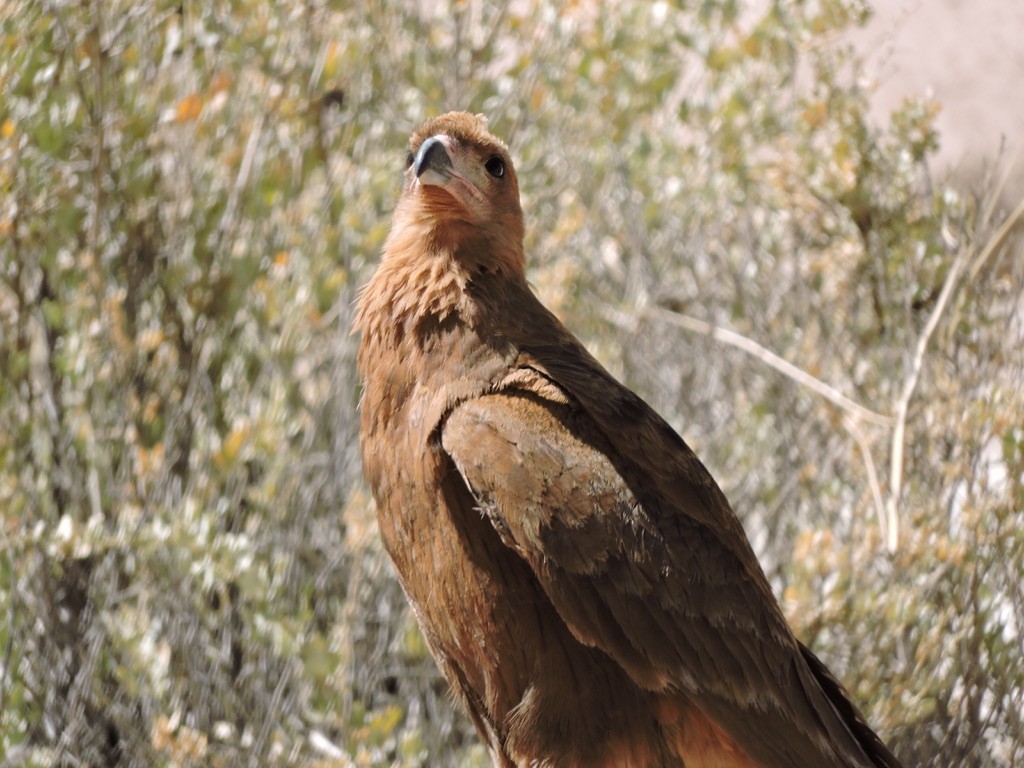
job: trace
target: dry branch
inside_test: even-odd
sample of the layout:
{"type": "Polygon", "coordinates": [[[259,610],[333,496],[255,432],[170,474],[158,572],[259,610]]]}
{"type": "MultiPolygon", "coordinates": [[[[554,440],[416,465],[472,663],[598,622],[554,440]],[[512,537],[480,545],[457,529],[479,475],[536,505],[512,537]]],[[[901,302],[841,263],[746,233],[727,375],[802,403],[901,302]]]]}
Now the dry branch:
{"type": "Polygon", "coordinates": [[[740,334],[662,307],[657,307],[652,310],[657,316],[670,322],[679,327],[708,336],[713,339],[727,344],[748,354],[794,381],[809,389],[838,407],[853,417],[880,426],[890,426],[893,422],[892,418],[869,409],[852,400],[834,388],[801,369],[754,341],[740,334]]]}

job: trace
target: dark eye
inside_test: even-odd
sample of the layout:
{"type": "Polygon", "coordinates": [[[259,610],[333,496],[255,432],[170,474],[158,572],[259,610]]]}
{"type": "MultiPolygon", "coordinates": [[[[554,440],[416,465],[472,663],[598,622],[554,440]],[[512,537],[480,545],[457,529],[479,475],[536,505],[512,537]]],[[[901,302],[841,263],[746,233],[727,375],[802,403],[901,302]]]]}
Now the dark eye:
{"type": "Polygon", "coordinates": [[[485,167],[489,174],[496,178],[500,178],[504,176],[505,172],[505,165],[503,160],[498,156],[493,156],[485,162],[485,167]]]}
{"type": "Polygon", "coordinates": [[[413,153],[409,152],[406,158],[405,164],[405,168],[408,169],[413,164],[415,157],[413,153]]]}

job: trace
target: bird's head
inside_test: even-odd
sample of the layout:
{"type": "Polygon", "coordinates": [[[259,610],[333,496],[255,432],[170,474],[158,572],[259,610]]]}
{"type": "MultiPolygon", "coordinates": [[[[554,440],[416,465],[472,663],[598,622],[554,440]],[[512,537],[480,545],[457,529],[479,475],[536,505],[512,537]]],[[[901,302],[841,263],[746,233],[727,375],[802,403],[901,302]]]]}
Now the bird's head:
{"type": "MultiPolygon", "coordinates": [[[[523,273],[523,220],[516,174],[506,145],[488,131],[484,117],[462,112],[452,112],[426,121],[412,134],[407,157],[403,193],[395,214],[392,238],[415,239],[419,248],[444,250],[473,263],[469,266],[523,273]]],[[[409,248],[411,242],[391,242],[389,250],[409,248]]]]}

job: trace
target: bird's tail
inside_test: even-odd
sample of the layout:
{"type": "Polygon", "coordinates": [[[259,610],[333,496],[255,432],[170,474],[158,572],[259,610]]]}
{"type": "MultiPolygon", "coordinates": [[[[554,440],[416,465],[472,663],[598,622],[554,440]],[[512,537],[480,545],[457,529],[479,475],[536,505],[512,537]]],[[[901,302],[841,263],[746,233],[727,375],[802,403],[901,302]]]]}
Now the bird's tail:
{"type": "Polygon", "coordinates": [[[867,723],[860,711],[854,704],[843,686],[814,654],[801,643],[800,648],[804,658],[821,688],[854,737],[876,768],[904,768],[900,762],[867,723]]]}

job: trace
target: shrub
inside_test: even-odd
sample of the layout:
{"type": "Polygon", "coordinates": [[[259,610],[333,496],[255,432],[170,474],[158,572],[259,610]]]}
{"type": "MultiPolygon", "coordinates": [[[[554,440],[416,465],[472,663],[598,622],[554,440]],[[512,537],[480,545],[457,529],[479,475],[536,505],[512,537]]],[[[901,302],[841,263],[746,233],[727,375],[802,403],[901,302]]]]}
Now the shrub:
{"type": "Polygon", "coordinates": [[[1011,766],[1024,760],[1022,624],[1024,429],[1023,261],[1008,218],[995,206],[998,178],[979,196],[929,178],[936,105],[912,101],[879,128],[868,121],[869,94],[836,34],[866,18],[868,7],[853,0],[746,6],[733,2],[583,4],[454,2],[429,12],[414,4],[117,1],[82,5],[14,3],[0,12],[0,371],[0,587],[7,610],[0,627],[0,748],[14,765],[481,765],[489,760],[449,699],[375,537],[372,505],[360,478],[352,299],[375,265],[397,194],[407,133],[424,117],[452,107],[486,112],[517,158],[526,207],[531,276],[541,294],[617,373],[668,417],[706,460],[736,506],[798,633],[828,661],[909,765],[1011,766]]]}

